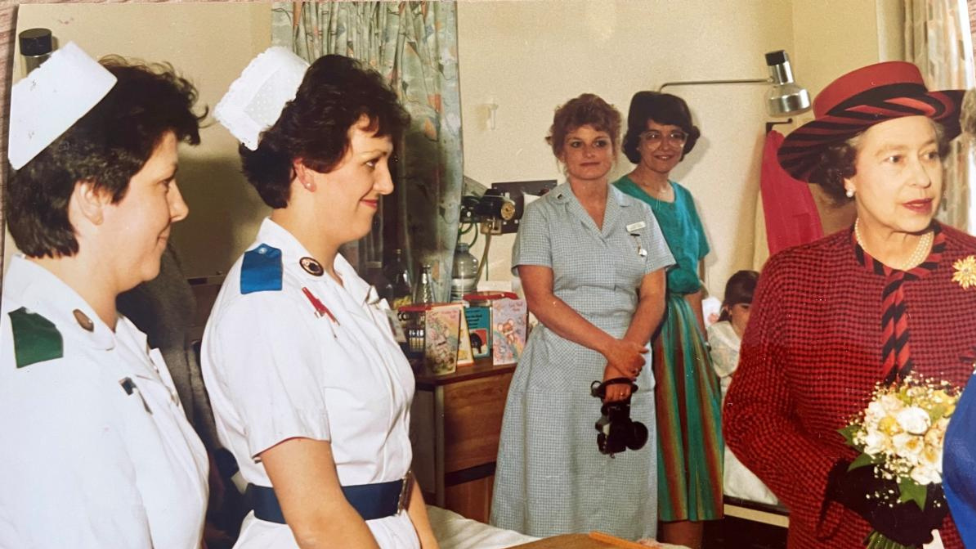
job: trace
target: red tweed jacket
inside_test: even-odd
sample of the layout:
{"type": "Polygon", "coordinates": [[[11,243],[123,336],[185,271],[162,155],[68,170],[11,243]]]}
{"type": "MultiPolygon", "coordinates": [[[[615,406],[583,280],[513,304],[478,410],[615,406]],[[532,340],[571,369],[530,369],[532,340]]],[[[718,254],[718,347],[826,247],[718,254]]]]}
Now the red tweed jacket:
{"type": "MultiPolygon", "coordinates": [[[[864,409],[881,372],[881,300],[884,277],[868,271],[857,260],[849,229],[803,246],[788,249],[770,259],[761,275],[751,318],[741,347],[740,364],[727,395],[724,410],[724,435],[729,448],[790,508],[789,548],[864,548],[863,540],[871,529],[867,522],[841,505],[824,500],[828,472],[837,459],[856,457],[837,432],[849,418],[864,409]]],[[[965,289],[952,280],[954,260],[976,254],[976,238],[943,226],[946,247],[936,268],[923,278],[905,281],[904,291],[909,320],[911,354],[916,372],[964,386],[973,372],[972,356],[976,340],[976,288],[965,289]]],[[[939,532],[947,549],[963,547],[952,519],[947,517],[939,532]]]]}

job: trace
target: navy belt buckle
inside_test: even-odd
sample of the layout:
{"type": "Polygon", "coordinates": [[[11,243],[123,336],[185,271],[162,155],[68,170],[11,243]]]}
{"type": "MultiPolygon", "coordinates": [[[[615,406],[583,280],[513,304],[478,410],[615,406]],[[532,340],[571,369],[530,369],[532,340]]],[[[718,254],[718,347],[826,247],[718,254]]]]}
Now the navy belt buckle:
{"type": "Polygon", "coordinates": [[[397,505],[397,515],[401,514],[407,507],[409,500],[410,489],[412,484],[412,470],[408,470],[404,477],[402,479],[402,485],[397,505]]]}

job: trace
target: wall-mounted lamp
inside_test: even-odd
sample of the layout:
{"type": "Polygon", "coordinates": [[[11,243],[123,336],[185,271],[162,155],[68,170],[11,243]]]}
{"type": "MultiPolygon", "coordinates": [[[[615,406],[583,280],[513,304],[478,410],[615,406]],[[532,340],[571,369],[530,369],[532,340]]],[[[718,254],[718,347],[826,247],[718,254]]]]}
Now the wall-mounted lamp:
{"type": "Polygon", "coordinates": [[[766,95],[766,104],[767,112],[772,116],[789,116],[801,113],[809,110],[811,104],[809,94],[806,90],[795,83],[787,53],[783,50],[765,53],[766,62],[771,77],[763,79],[744,79],[666,82],[659,87],[657,91],[662,91],[665,87],[672,86],[714,85],[721,84],[772,84],[766,95]]]}

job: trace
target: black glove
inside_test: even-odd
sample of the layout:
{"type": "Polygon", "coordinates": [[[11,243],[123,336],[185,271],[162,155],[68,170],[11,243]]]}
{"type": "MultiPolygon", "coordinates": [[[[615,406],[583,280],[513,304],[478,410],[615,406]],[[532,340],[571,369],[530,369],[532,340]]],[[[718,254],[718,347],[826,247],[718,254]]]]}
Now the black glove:
{"type": "Polygon", "coordinates": [[[919,547],[933,540],[931,531],[940,526],[949,511],[941,484],[928,484],[925,509],[921,509],[913,502],[897,503],[898,485],[896,481],[877,477],[873,466],[866,466],[848,471],[850,461],[840,460],[831,470],[828,477],[827,498],[842,504],[864,518],[877,532],[902,545],[919,547]],[[880,498],[874,495],[883,493],[888,497],[880,498]]]}

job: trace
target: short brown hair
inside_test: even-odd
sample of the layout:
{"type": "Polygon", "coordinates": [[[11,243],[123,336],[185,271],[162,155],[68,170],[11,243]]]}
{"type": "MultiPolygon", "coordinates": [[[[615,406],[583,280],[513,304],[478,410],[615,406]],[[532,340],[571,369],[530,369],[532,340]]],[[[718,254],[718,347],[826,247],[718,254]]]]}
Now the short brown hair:
{"type": "Polygon", "coordinates": [[[628,116],[628,128],[624,138],[623,150],[628,159],[635,164],[639,164],[641,160],[641,155],[639,150],[641,135],[648,130],[648,122],[653,121],[661,125],[672,125],[680,127],[688,136],[682,150],[682,158],[692,151],[701,135],[700,129],[693,124],[691,112],[687,104],[682,98],[670,94],[650,91],[636,92],[632,99],[628,116]]]}
{"type": "Polygon", "coordinates": [[[610,136],[614,151],[618,150],[618,146],[621,127],[621,115],[617,109],[595,94],[585,93],[557,108],[549,134],[546,139],[556,157],[560,157],[563,151],[566,137],[572,131],[588,124],[598,131],[607,132],[610,136]]]}
{"type": "Polygon", "coordinates": [[[295,98],[286,104],[274,125],[262,133],[258,148],[252,151],[243,145],[239,146],[243,172],[247,180],[254,186],[264,202],[271,208],[286,208],[290,198],[290,185],[294,175],[292,164],[294,159],[301,158],[303,165],[317,172],[328,173],[339,165],[350,146],[350,128],[357,126],[365,116],[369,125],[361,129],[378,137],[390,136],[395,143],[409,123],[409,116],[381,75],[349,57],[331,54],[317,58],[306,72],[295,98]]]}

